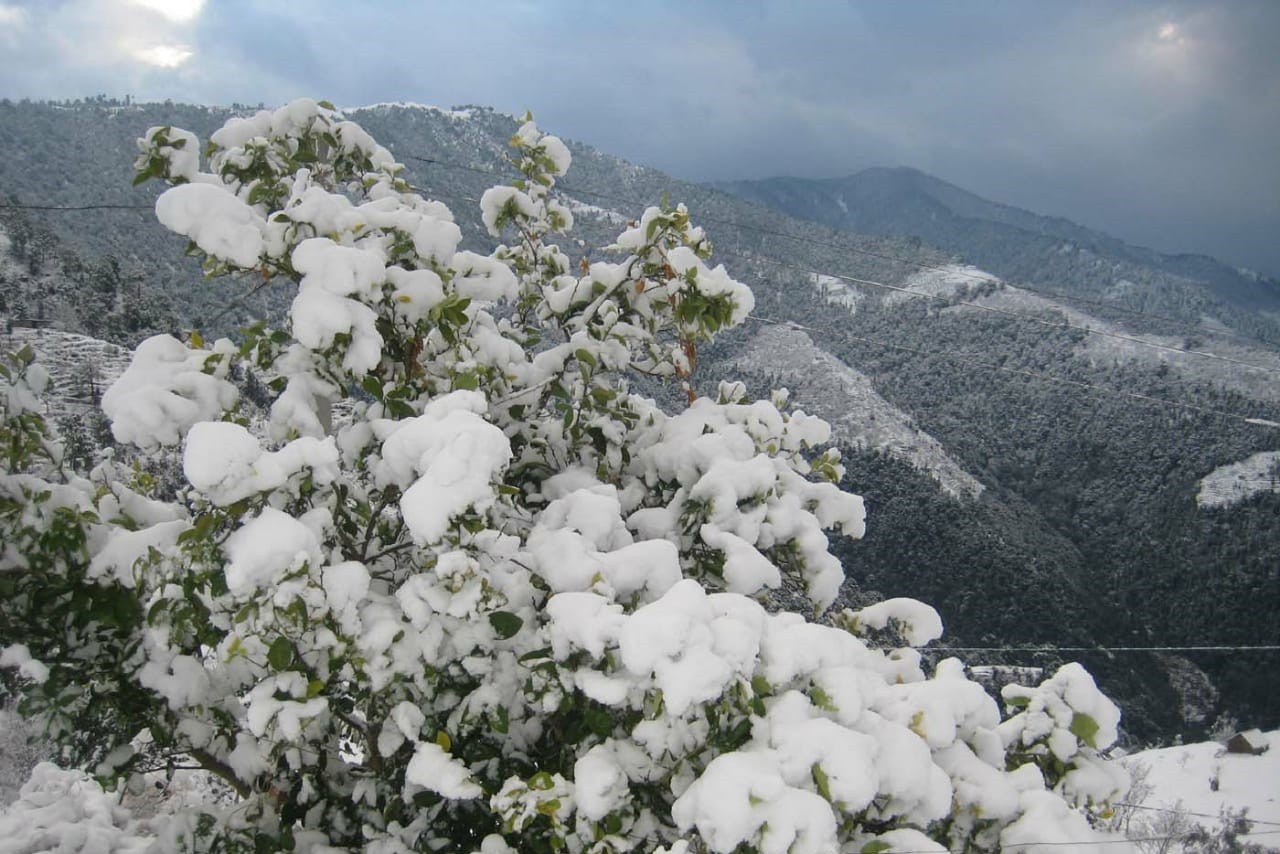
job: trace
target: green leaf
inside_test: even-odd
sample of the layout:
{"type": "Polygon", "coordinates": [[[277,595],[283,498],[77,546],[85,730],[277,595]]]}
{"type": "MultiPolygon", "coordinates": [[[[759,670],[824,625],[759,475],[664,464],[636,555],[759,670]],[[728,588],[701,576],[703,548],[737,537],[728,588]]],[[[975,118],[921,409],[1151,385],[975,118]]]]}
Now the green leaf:
{"type": "Polygon", "coordinates": [[[612,715],[606,710],[589,706],[584,713],[584,720],[589,730],[598,737],[605,738],[612,734],[614,727],[614,721],[612,715]]]}
{"type": "Polygon", "coordinates": [[[548,647],[533,650],[524,654],[517,659],[521,663],[527,663],[532,661],[551,658],[552,654],[552,649],[548,647]]]}
{"type": "Polygon", "coordinates": [[[275,671],[284,671],[292,664],[294,656],[293,646],[286,637],[277,637],[270,646],[267,655],[268,662],[275,671]]]}
{"type": "Polygon", "coordinates": [[[594,368],[597,363],[596,357],[585,348],[577,348],[574,354],[576,359],[580,362],[594,368]]]}
{"type": "Polygon", "coordinates": [[[499,705],[496,710],[496,720],[491,718],[491,724],[494,731],[500,734],[506,734],[509,730],[509,714],[505,706],[499,705]]]}
{"type": "Polygon", "coordinates": [[[1083,743],[1092,748],[1097,748],[1096,739],[1099,728],[1098,723],[1089,715],[1077,712],[1073,716],[1069,730],[1083,743]]]}
{"type": "Polygon", "coordinates": [[[488,615],[489,620],[500,639],[508,639],[515,635],[521,628],[524,620],[514,614],[503,611],[496,611],[488,615]]]}
{"type": "Polygon", "coordinates": [[[828,775],[824,772],[819,763],[815,762],[811,768],[812,776],[819,794],[828,801],[832,800],[828,775]]]}
{"type": "Polygon", "coordinates": [[[861,854],[881,854],[892,847],[889,843],[882,840],[876,840],[865,844],[861,850],[861,854]]]}
{"type": "Polygon", "coordinates": [[[306,697],[309,699],[316,697],[323,691],[325,684],[322,680],[314,679],[308,682],[306,697]]]}

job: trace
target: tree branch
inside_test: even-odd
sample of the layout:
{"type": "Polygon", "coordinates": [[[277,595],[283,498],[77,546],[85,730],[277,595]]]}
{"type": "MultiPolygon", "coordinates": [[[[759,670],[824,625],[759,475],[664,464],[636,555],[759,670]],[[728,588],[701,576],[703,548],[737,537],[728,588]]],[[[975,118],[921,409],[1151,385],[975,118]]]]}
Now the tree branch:
{"type": "Polygon", "coordinates": [[[231,767],[207,751],[199,748],[191,748],[186,752],[204,769],[218,776],[231,786],[241,798],[248,798],[252,793],[251,787],[239,779],[231,767]]]}

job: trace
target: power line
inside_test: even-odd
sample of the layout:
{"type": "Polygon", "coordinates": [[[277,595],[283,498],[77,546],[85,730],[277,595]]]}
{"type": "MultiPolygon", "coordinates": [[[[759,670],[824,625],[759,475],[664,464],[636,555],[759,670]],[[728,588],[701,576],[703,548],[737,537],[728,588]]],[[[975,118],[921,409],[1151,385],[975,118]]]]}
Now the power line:
{"type": "Polygon", "coordinates": [[[924,646],[912,648],[927,652],[1024,652],[1047,653],[1074,652],[1124,653],[1183,652],[1262,651],[1267,652],[1280,651],[1280,645],[1264,645],[1210,645],[1188,646],[1015,646],[993,647],[934,647],[924,646]]]}
{"type": "MultiPolygon", "coordinates": [[[[1267,344],[1259,339],[1230,330],[1205,330],[1184,320],[1128,308],[1110,303],[1055,291],[1027,287],[952,267],[945,267],[850,245],[830,242],[703,214],[700,219],[740,230],[821,246],[843,252],[850,252],[917,268],[966,278],[979,282],[998,281],[1013,289],[1075,301],[1141,317],[1172,323],[1202,334],[1218,335],[1267,344]]],[[[1270,368],[1204,351],[1161,344],[1122,334],[1064,322],[1057,323],[1010,310],[963,301],[960,306],[1006,315],[1049,326],[1073,329],[1161,350],[1205,357],[1280,376],[1280,369],[1270,368]]],[[[49,211],[126,210],[153,210],[153,205],[121,204],[54,205],[6,204],[0,204],[3,208],[49,211]]],[[[502,177],[498,170],[472,166],[403,152],[402,157],[424,163],[486,175],[502,177]]],[[[643,201],[562,183],[557,186],[560,191],[622,202],[634,206],[646,205],[643,201]]],[[[835,274],[823,273],[834,278],[893,289],[916,296],[934,299],[944,299],[936,295],[835,274]]]]}
{"type": "MultiPolygon", "coordinates": [[[[1112,802],[1111,806],[1132,809],[1185,815],[1191,817],[1218,819],[1222,816],[1174,808],[1149,806],[1144,804],[1134,804],[1122,802],[1112,802]]],[[[1245,818],[1249,823],[1270,826],[1280,827],[1280,822],[1249,818],[1245,818]]],[[[1139,758],[1139,756],[1131,756],[1125,758],[1139,758]]]]}
{"type": "Polygon", "coordinates": [[[141,210],[154,211],[154,205],[124,204],[109,204],[105,203],[80,205],[44,205],[13,203],[0,203],[0,208],[9,209],[46,211],[80,211],[103,210],[141,210]]]}
{"type": "MultiPolygon", "coordinates": [[[[1020,850],[1043,847],[1106,845],[1128,845],[1145,842],[1169,842],[1186,840],[1188,833],[1174,835],[1107,839],[1096,839],[1069,841],[1027,842],[1011,842],[1006,846],[1020,850]]],[[[895,850],[895,854],[934,854],[939,849],[895,850]]],[[[1280,830],[1265,830],[1240,833],[1238,837],[1280,834],[1280,830]]],[[[964,854],[964,850],[946,849],[951,854],[964,854]]],[[[1250,819],[1245,820],[1252,823],[1250,819]]]]}

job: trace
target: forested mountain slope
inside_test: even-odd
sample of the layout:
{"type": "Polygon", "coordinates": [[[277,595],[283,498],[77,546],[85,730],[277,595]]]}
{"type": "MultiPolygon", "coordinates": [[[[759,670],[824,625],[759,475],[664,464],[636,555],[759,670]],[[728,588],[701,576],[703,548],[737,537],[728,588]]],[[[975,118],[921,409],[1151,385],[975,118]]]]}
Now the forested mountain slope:
{"type": "MultiPolygon", "coordinates": [[[[1012,209],[986,221],[967,248],[963,229],[926,238],[943,249],[906,239],[852,233],[805,221],[572,144],[574,165],[559,189],[576,216],[575,233],[565,247],[576,260],[580,245],[602,245],[647,204],[683,200],[716,243],[716,257],[756,291],[756,321],[701,353],[699,375],[707,385],[733,375],[754,386],[791,385],[796,405],[830,419],[847,446],[848,486],[867,497],[868,537],[843,547],[852,597],[915,595],[939,607],[953,645],[994,647],[1247,645],[1280,643],[1272,612],[1280,596],[1280,495],[1265,490],[1227,507],[1200,506],[1199,481],[1218,468],[1280,447],[1280,431],[1243,419],[1279,419],[1275,348],[1239,336],[1273,334],[1273,321],[1247,305],[1269,297],[1266,282],[1241,293],[1191,277],[1191,262],[1174,273],[1127,258],[1101,259],[1102,243],[1063,233],[1036,234],[1025,252],[1013,245],[1032,224],[1012,209]],[[1011,287],[997,276],[1093,301],[1075,302],[1011,287]],[[987,245],[1007,246],[1010,266],[982,261],[987,245]],[[1183,349],[1210,351],[1233,362],[1183,353],[1183,349]],[[1095,270],[1077,281],[1053,271],[1095,270]],[[958,252],[978,267],[956,265],[958,252]]],[[[65,332],[90,332],[132,345],[143,329],[166,331],[174,324],[223,335],[254,319],[276,317],[294,296],[283,286],[252,280],[206,280],[148,209],[123,208],[82,211],[6,211],[48,234],[92,271],[116,258],[119,277],[161,315],[115,334],[91,305],[93,282],[63,271],[33,290],[31,276],[5,279],[5,320],[46,319],[65,332]],[[37,291],[59,296],[43,305],[32,302],[37,291]]],[[[227,110],[176,105],[2,103],[0,107],[0,196],[26,204],[149,206],[155,189],[130,187],[134,139],[152,125],[172,123],[204,135],[224,121],[227,110]]],[[[1020,651],[966,656],[969,660],[1042,666],[1081,657],[1126,709],[1128,730],[1144,740],[1203,729],[1224,711],[1257,726],[1280,724],[1280,688],[1255,674],[1279,663],[1272,653],[1092,654],[1020,651]]],[[[452,207],[470,249],[489,247],[476,201],[485,188],[515,177],[503,160],[515,120],[488,110],[385,105],[348,112],[407,165],[410,182],[452,207]]],[[[27,264],[8,247],[9,271],[27,264]]]]}
{"type": "Polygon", "coordinates": [[[778,177],[757,181],[722,182],[717,187],[800,218],[839,229],[919,240],[962,256],[1010,281],[1046,286],[1144,311],[1167,314],[1198,323],[1205,314],[1238,329],[1280,341],[1280,282],[1227,265],[1207,256],[1190,254],[1169,255],[1133,245],[1059,217],[1050,217],[991,201],[917,170],[903,167],[868,169],[844,178],[819,180],[778,177]]]}

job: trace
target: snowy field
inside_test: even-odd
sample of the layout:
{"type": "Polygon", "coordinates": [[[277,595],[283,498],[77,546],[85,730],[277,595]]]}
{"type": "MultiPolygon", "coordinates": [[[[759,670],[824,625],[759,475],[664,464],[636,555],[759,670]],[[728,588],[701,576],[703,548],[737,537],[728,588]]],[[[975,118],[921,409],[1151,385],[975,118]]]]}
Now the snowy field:
{"type": "Polygon", "coordinates": [[[1271,749],[1259,756],[1228,754],[1217,742],[1205,742],[1146,751],[1129,756],[1122,761],[1130,770],[1142,765],[1149,769],[1146,781],[1153,789],[1141,804],[1153,815],[1159,810],[1184,809],[1198,821],[1208,826],[1215,823],[1221,810],[1247,808],[1249,819],[1255,822],[1253,841],[1271,848],[1280,848],[1280,730],[1265,734],[1271,749]],[[1211,781],[1217,779],[1217,791],[1212,788],[1211,781]]]}
{"type": "Polygon", "coordinates": [[[1202,508],[1224,508],[1240,503],[1262,492],[1280,492],[1280,452],[1259,452],[1241,461],[1217,468],[1200,481],[1196,499],[1197,505],[1202,508]]]}
{"type": "Polygon", "coordinates": [[[96,405],[92,397],[105,391],[127,368],[131,354],[127,349],[89,336],[49,329],[17,328],[6,334],[0,317],[0,351],[16,350],[28,345],[36,352],[39,363],[50,373],[50,384],[45,393],[45,417],[54,422],[66,416],[80,416],[96,405]]]}
{"type": "MultiPolygon", "coordinates": [[[[976,287],[987,282],[999,282],[998,277],[974,266],[953,264],[931,269],[925,269],[908,277],[901,286],[917,293],[926,293],[936,297],[950,298],[962,293],[969,288],[976,287]]],[[[890,292],[885,297],[886,304],[893,304],[922,298],[908,293],[890,292]]]]}

